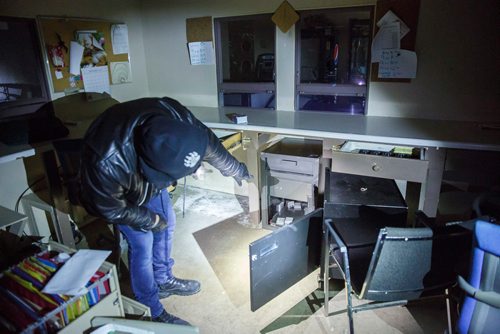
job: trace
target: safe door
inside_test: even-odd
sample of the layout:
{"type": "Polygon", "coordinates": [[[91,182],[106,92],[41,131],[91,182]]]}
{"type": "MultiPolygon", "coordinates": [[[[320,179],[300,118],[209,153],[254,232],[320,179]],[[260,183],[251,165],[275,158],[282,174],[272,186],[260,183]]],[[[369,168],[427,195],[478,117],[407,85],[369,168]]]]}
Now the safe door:
{"type": "Polygon", "coordinates": [[[250,277],[250,288],[251,310],[256,310],[280,294],[319,267],[321,254],[323,209],[320,208],[302,217],[298,218],[291,224],[278,229],[249,245],[250,277]]]}

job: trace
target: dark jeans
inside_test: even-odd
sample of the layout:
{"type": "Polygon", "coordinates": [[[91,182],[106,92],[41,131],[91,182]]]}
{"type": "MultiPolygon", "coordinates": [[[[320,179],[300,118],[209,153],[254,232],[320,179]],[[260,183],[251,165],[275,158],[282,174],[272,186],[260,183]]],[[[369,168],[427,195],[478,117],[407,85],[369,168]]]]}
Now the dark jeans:
{"type": "Polygon", "coordinates": [[[155,317],[160,315],[164,309],[159,300],[158,293],[158,284],[165,283],[168,279],[172,277],[172,267],[175,261],[170,257],[172,248],[173,234],[175,226],[175,215],[168,191],[164,190],[159,195],[151,199],[146,205],[150,210],[163,216],[168,223],[168,228],[159,233],[154,233],[150,231],[146,232],[134,229],[127,225],[119,225],[120,231],[124,236],[128,244],[128,253],[131,284],[135,297],[138,301],[150,307],[152,316],[155,317]]]}

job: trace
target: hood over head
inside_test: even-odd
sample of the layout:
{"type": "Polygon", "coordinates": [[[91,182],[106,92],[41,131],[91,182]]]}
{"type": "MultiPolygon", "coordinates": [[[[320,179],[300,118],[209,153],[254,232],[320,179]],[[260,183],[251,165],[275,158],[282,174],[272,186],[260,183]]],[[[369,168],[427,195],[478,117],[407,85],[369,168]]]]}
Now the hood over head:
{"type": "Polygon", "coordinates": [[[160,188],[164,188],[175,181],[196,171],[201,164],[203,158],[208,144],[208,136],[205,129],[180,121],[167,119],[163,117],[152,117],[139,127],[136,134],[136,146],[138,151],[139,163],[142,172],[148,181],[160,188]]]}

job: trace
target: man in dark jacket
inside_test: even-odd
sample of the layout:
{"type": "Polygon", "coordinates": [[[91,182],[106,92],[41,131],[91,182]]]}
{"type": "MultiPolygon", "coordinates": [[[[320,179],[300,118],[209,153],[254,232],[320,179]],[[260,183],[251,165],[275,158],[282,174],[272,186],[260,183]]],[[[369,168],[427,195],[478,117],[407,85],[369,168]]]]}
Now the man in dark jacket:
{"type": "Polygon", "coordinates": [[[173,294],[180,295],[190,295],[200,291],[200,282],[176,278],[172,273],[173,260],[170,256],[172,248],[172,238],[175,225],[175,214],[166,188],[184,176],[195,173],[203,160],[215,167],[225,176],[232,176],[239,185],[250,177],[246,165],[239,162],[225,150],[214,133],[192,115],[190,111],[175,100],[168,98],[144,98],[115,105],[109,108],[94,121],[85,135],[81,169],[82,202],[89,213],[103,218],[111,223],[119,224],[119,229],[129,244],[129,265],[132,289],[137,300],[150,307],[154,321],[182,324],[188,323],[166,312],[159,300],[173,294]]]}

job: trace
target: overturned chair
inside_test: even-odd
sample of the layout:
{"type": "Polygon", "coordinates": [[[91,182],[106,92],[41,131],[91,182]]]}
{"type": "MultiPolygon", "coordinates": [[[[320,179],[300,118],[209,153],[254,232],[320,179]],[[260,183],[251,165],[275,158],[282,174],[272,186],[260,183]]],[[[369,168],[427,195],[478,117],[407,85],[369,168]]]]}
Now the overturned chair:
{"type": "MultiPolygon", "coordinates": [[[[330,268],[333,258],[341,270],[345,281],[347,305],[347,310],[350,332],[354,332],[353,313],[379,308],[404,305],[410,300],[419,298],[424,289],[423,279],[431,267],[432,240],[433,234],[431,228],[394,228],[388,227],[380,229],[373,253],[365,251],[356,253],[355,249],[350,249],[335,229],[331,219],[325,219],[325,240],[323,261],[325,268],[330,268]],[[371,301],[361,305],[353,306],[352,299],[353,292],[360,299],[371,301]],[[330,241],[334,242],[340,251],[334,256],[330,241]],[[351,271],[351,266],[357,268],[351,271]]],[[[329,316],[328,304],[329,298],[329,270],[324,270],[325,316],[329,316]]]]}

